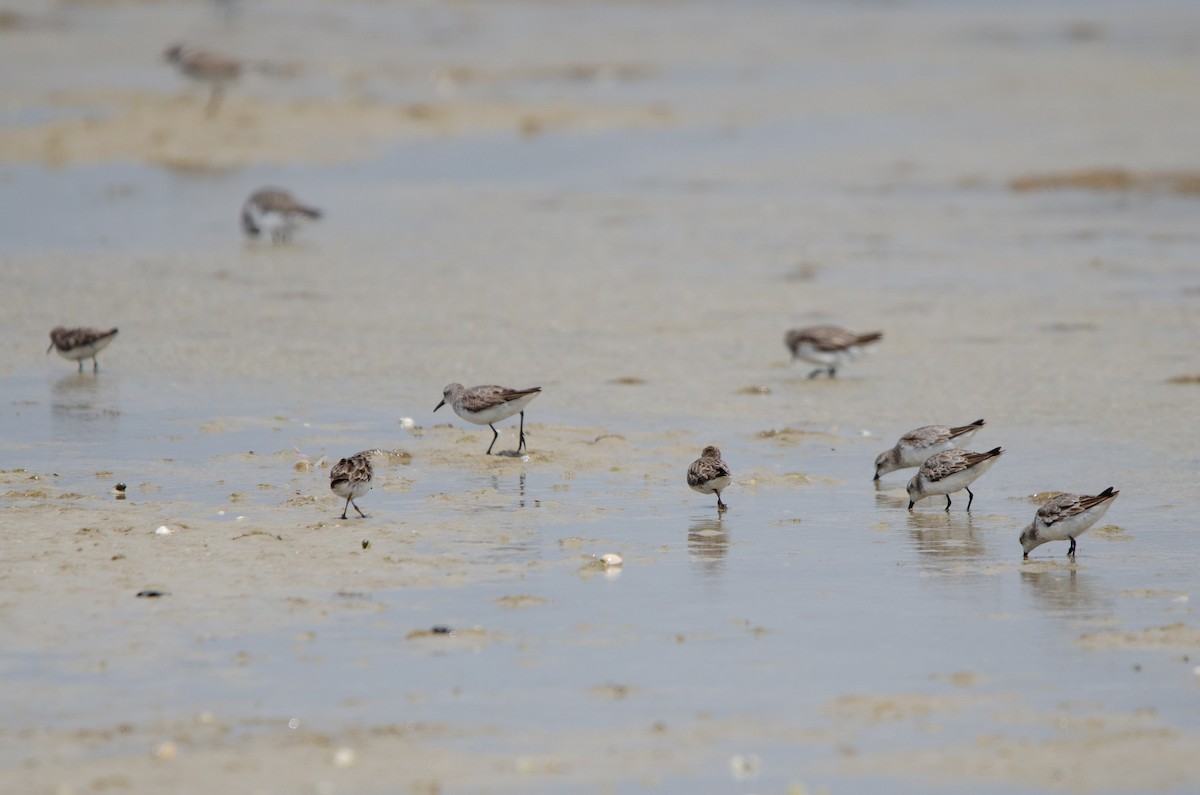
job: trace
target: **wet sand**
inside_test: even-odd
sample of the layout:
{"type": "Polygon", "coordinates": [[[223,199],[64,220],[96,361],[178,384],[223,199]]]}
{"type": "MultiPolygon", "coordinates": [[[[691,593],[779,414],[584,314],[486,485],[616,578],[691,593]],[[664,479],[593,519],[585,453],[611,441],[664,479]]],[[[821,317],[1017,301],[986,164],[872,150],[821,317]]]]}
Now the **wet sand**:
{"type": "Polygon", "coordinates": [[[1167,1],[1140,8],[1072,3],[1010,7],[570,3],[297,4],[288,16],[249,4],[30,4],[2,22],[5,111],[0,116],[1,253],[0,354],[4,555],[0,557],[0,790],[18,792],[717,792],[950,791],[1193,792],[1199,782],[1194,571],[1200,236],[1191,185],[1200,124],[1194,8],[1167,1]],[[912,426],[988,419],[972,446],[1008,452],[947,515],[935,498],[905,512],[907,470],[871,484],[873,458],[912,426]],[[1022,562],[1016,537],[1047,491],[1098,491],[1111,484],[1123,493],[1071,564],[1053,543],[1022,562]],[[501,423],[496,456],[484,456],[491,432],[433,408],[447,381],[545,387],[526,412],[527,455],[516,455],[516,418],[501,423]],[[161,63],[161,49],[180,37],[274,65],[233,85],[217,118],[204,119],[205,94],[161,63]],[[827,381],[788,361],[783,332],[817,321],[885,332],[877,351],[827,381]],[[282,184],[327,212],[286,247],[242,241],[235,222],[242,198],[261,184],[282,184]],[[94,374],[45,352],[46,332],[58,323],[121,327],[94,374]],[[349,521],[328,486],[329,464],[360,449],[378,449],[376,486],[349,521]],[[736,474],[725,516],[683,483],[687,462],[716,442],[736,474]],[[625,559],[619,571],[598,564],[611,551],[625,559]]]}

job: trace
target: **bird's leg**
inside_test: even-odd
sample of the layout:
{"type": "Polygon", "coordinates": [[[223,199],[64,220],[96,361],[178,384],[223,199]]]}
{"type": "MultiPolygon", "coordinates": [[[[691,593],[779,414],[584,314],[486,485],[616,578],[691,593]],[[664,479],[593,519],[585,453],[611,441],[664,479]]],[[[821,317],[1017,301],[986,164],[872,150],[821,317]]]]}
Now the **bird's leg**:
{"type": "Polygon", "coordinates": [[[1068,557],[1073,558],[1075,557],[1076,547],[1076,541],[1074,537],[1069,536],[1070,546],[1067,555],[1068,557]]]}
{"type": "Polygon", "coordinates": [[[362,518],[367,518],[366,514],[363,513],[356,503],[355,504],[351,498],[347,501],[352,505],[362,518]]]}
{"type": "Polygon", "coordinates": [[[945,507],[946,512],[950,512],[951,503],[951,499],[949,494],[946,494],[946,509],[945,507]]]}
{"type": "Polygon", "coordinates": [[[347,513],[350,502],[350,498],[348,496],[346,503],[344,507],[343,513],[340,518],[343,520],[347,520],[347,513]]]}
{"type": "Polygon", "coordinates": [[[718,511],[725,511],[728,507],[721,499],[719,491],[717,493],[717,503],[718,511]]]}
{"type": "Polygon", "coordinates": [[[836,375],[836,367],[830,366],[827,371],[829,378],[833,379],[836,375]]]}
{"type": "Polygon", "coordinates": [[[490,455],[494,446],[495,442],[498,437],[498,432],[490,422],[488,427],[493,430],[494,436],[493,440],[486,453],[490,455]]]}
{"type": "Polygon", "coordinates": [[[967,509],[968,513],[972,504],[973,500],[973,492],[966,486],[966,490],[969,495],[969,499],[967,509]]]}
{"type": "Polygon", "coordinates": [[[98,372],[98,362],[97,358],[93,355],[93,373],[98,372]]]}
{"type": "Polygon", "coordinates": [[[518,454],[524,448],[526,443],[523,431],[523,422],[524,414],[523,409],[520,413],[520,422],[519,439],[518,454]]]}
{"type": "Polygon", "coordinates": [[[82,358],[78,360],[78,372],[82,374],[83,370],[82,358]]]}
{"type": "Polygon", "coordinates": [[[209,100],[206,106],[206,116],[210,118],[215,116],[223,98],[224,88],[224,83],[215,83],[212,89],[209,100]]]}

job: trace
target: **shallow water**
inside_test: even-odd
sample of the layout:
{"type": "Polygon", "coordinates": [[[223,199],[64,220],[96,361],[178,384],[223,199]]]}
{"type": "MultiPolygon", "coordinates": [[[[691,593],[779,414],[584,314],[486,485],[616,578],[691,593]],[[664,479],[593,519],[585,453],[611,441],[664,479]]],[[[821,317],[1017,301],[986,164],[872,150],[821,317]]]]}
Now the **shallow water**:
{"type": "MultiPolygon", "coordinates": [[[[6,545],[0,662],[0,780],[41,791],[105,781],[106,764],[124,765],[128,789],[149,791],[159,768],[140,768],[163,737],[178,745],[180,771],[194,758],[248,792],[292,749],[357,748],[356,778],[324,759],[273,771],[278,791],[394,792],[376,766],[403,758],[409,789],[708,792],[886,791],[1194,791],[1197,781],[1195,582],[1196,386],[1167,380],[1199,371],[1196,198],[1161,193],[1011,192],[1006,181],[1026,173],[1112,165],[1148,171],[1189,167],[1200,114],[1174,110],[1197,51],[1180,31],[1195,9],[1162,2],[1134,21],[1119,7],[1064,3],[1003,12],[961,4],[918,5],[909,13],[853,7],[584,4],[581,13],[630,48],[612,61],[649,64],[636,78],[590,82],[578,91],[534,68],[599,59],[601,35],[564,44],[565,10],[537,3],[449,10],[435,3],[379,17],[428,26],[415,60],[435,62],[439,44],[487,74],[457,96],[668,104],[670,122],[651,127],[414,137],[356,162],[294,162],[197,172],[137,163],[5,164],[0,354],[6,545]],[[946,513],[939,497],[906,512],[906,470],[872,483],[872,459],[908,428],[988,418],[972,447],[1005,446],[1004,458],[946,513]],[[433,409],[447,381],[545,387],[527,412],[528,456],[484,456],[489,432],[433,409]],[[1070,565],[1063,544],[1045,545],[1023,563],[1016,538],[1046,490],[1098,491],[1113,484],[1123,493],[1070,565]],[[290,247],[246,244],[236,236],[237,203],[260,183],[284,184],[328,211],[290,247]],[[886,331],[878,351],[828,381],[787,362],[783,331],[813,321],[886,331]],[[410,464],[380,462],[365,520],[341,521],[326,478],[331,461],[368,447],[409,452],[410,464]],[[60,322],[121,326],[96,375],[44,352],[45,331],[60,322]],[[718,443],[735,473],[727,514],[684,486],[684,469],[705,443],[718,443]],[[638,32],[683,19],[698,41],[654,49],[638,32]],[[800,8],[815,15],[806,50],[783,41],[800,8]],[[1083,121],[1059,113],[1060,89],[1091,100],[1083,121]],[[510,49],[530,25],[548,42],[524,55],[510,49]],[[482,40],[507,56],[475,65],[468,54],[482,40]],[[624,556],[619,573],[594,565],[605,551],[624,556]],[[1152,57],[1159,81],[1122,66],[1152,57]],[[916,38],[899,48],[889,24],[916,38]]],[[[370,9],[347,5],[323,46],[360,29],[370,9]]],[[[376,93],[401,102],[421,87],[376,73],[376,93]]],[[[288,84],[288,96],[336,91],[321,71],[288,84]]],[[[501,423],[497,451],[515,448],[515,419],[501,423]]],[[[366,35],[360,58],[381,57],[384,43],[366,35]]],[[[93,76],[121,86],[128,62],[93,76]]],[[[115,37],[123,6],[96,33],[115,37]]],[[[156,30],[182,11],[154,10],[156,30]]]]}

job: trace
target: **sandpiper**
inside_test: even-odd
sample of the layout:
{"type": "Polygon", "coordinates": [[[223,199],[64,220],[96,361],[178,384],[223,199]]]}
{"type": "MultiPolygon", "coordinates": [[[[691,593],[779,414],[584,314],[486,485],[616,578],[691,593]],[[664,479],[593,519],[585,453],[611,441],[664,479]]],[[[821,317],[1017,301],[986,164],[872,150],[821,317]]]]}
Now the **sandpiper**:
{"type": "Polygon", "coordinates": [[[835,377],[837,368],[846,362],[860,357],[865,351],[865,346],[882,339],[883,333],[879,331],[859,334],[834,325],[816,325],[787,331],[784,341],[794,359],[800,359],[820,366],[809,374],[810,379],[824,372],[831,378],[835,377]]]}
{"type": "Polygon", "coordinates": [[[541,387],[514,389],[493,385],[483,385],[466,388],[461,384],[451,383],[444,388],[443,399],[435,408],[435,412],[448,403],[459,417],[474,424],[487,425],[493,430],[494,436],[486,454],[490,454],[499,435],[493,423],[520,413],[520,423],[518,453],[526,446],[523,430],[524,409],[541,391],[541,387]]]}
{"type": "Polygon", "coordinates": [[[1073,558],[1076,550],[1076,538],[1085,532],[1104,516],[1113,501],[1120,493],[1111,486],[1094,496],[1063,493],[1050,499],[1039,508],[1032,522],[1023,529],[1019,539],[1023,549],[1023,557],[1027,558],[1033,549],[1049,541],[1070,540],[1067,556],[1073,558]]]}
{"type": "Polygon", "coordinates": [[[176,66],[187,77],[210,86],[210,96],[206,108],[206,114],[211,117],[216,114],[227,86],[235,80],[246,70],[247,66],[245,62],[204,50],[178,43],[169,47],[164,54],[166,60],[176,66]]]}
{"type": "Polygon", "coordinates": [[[362,518],[367,518],[354,501],[355,498],[363,496],[373,487],[373,467],[370,460],[370,451],[363,451],[347,458],[343,458],[330,469],[330,488],[337,496],[347,498],[341,519],[346,521],[348,508],[352,505],[362,518]]]}
{"type": "Polygon", "coordinates": [[[721,452],[717,447],[710,445],[704,448],[699,458],[692,462],[687,471],[687,483],[694,490],[703,494],[716,494],[718,511],[724,511],[728,506],[721,499],[721,491],[728,487],[731,482],[731,471],[721,457],[721,452]]]}
{"type": "Polygon", "coordinates": [[[920,427],[904,434],[892,448],[878,455],[875,461],[875,480],[879,480],[882,475],[901,469],[919,466],[935,453],[956,447],[963,448],[979,429],[986,424],[983,418],[963,426],[932,425],[920,427]]]}
{"type": "Polygon", "coordinates": [[[916,502],[925,497],[941,494],[946,495],[946,512],[951,508],[950,494],[965,489],[969,496],[967,508],[969,512],[974,495],[968,486],[987,471],[1003,452],[1000,446],[983,453],[978,453],[955,448],[934,454],[925,461],[918,472],[908,483],[907,490],[910,500],[908,507],[911,511],[916,502]]]}
{"type": "Polygon", "coordinates": [[[88,328],[67,328],[59,326],[51,330],[49,334],[51,341],[46,353],[56,349],[62,357],[79,362],[78,371],[83,372],[83,359],[92,358],[94,372],[99,371],[96,355],[106,347],[114,339],[118,332],[117,327],[104,331],[88,328]]]}
{"type": "Polygon", "coordinates": [[[293,232],[302,219],[319,219],[323,213],[319,210],[299,203],[289,192],[276,188],[264,188],[256,191],[244,202],[241,213],[241,221],[244,232],[251,237],[257,237],[263,231],[268,232],[273,242],[280,243],[289,241],[293,232]]]}

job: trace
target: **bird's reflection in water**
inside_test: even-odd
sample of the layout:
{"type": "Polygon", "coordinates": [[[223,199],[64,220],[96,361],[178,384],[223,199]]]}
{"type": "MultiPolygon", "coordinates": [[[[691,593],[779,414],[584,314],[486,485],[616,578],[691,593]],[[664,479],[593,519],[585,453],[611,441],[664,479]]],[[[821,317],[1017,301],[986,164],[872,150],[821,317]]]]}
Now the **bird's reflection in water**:
{"type": "Polygon", "coordinates": [[[61,438],[76,438],[94,436],[98,430],[102,433],[110,432],[121,413],[112,405],[114,390],[112,379],[98,376],[94,374],[76,372],[59,378],[51,387],[50,409],[57,436],[61,438]]]}
{"type": "MultiPolygon", "coordinates": [[[[526,507],[526,476],[525,472],[521,472],[518,477],[517,484],[518,507],[522,508],[526,507]]],[[[501,479],[498,475],[491,475],[492,486],[497,492],[504,493],[507,489],[502,486],[501,479]]]]}
{"type": "Polygon", "coordinates": [[[931,560],[952,564],[957,562],[982,558],[986,552],[986,547],[981,538],[974,532],[973,521],[968,513],[959,514],[940,512],[915,512],[909,512],[907,519],[909,536],[922,556],[931,560]]]}
{"type": "Polygon", "coordinates": [[[1066,561],[1038,561],[1023,561],[1020,572],[1021,585],[1032,594],[1039,607],[1051,613],[1068,614],[1074,618],[1091,618],[1106,615],[1110,612],[1111,605],[1093,578],[1084,573],[1080,573],[1076,565],[1066,561]]]}
{"type": "Polygon", "coordinates": [[[705,574],[714,577],[720,574],[723,568],[729,544],[729,536],[720,518],[708,518],[693,523],[688,530],[688,539],[689,559],[701,566],[705,574]]]}

